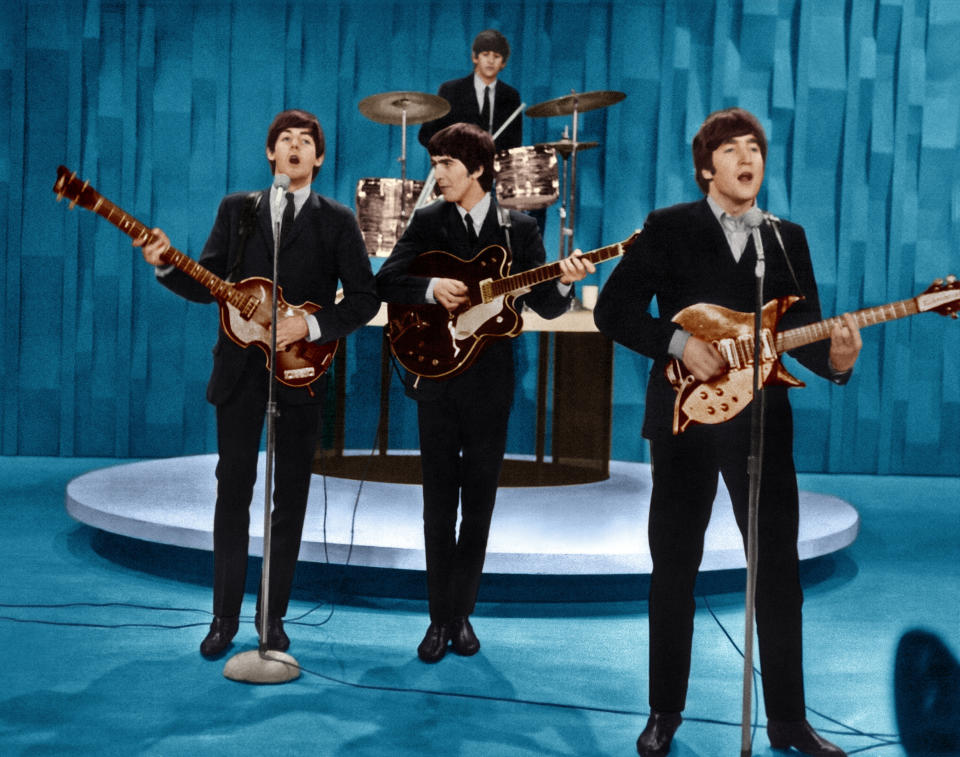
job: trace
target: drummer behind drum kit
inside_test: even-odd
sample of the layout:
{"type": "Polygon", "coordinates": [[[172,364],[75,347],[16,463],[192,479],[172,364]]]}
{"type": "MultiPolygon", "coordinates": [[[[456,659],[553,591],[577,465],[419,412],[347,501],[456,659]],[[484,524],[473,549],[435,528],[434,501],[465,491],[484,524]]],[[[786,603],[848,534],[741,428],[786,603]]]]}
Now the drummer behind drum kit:
{"type": "MultiPolygon", "coordinates": [[[[504,207],[520,210],[544,209],[561,199],[560,214],[561,225],[559,258],[572,254],[576,188],[576,161],[578,152],[599,146],[599,142],[578,140],[578,114],[614,104],[627,97],[623,92],[599,91],[574,93],[532,106],[524,112],[529,117],[572,116],[572,135],[565,125],[562,140],[498,151],[494,161],[496,200],[504,207]],[[563,181],[561,185],[557,154],[563,158],[563,181]]],[[[357,183],[356,204],[359,223],[369,255],[385,257],[389,255],[415,210],[436,196],[431,172],[426,181],[406,179],[406,126],[438,119],[450,111],[450,104],[439,96],[416,92],[397,91],[372,95],[359,102],[360,113],[375,122],[402,126],[401,179],[383,178],[362,178],[357,183]]],[[[503,126],[520,113],[522,105],[503,126]]]]}

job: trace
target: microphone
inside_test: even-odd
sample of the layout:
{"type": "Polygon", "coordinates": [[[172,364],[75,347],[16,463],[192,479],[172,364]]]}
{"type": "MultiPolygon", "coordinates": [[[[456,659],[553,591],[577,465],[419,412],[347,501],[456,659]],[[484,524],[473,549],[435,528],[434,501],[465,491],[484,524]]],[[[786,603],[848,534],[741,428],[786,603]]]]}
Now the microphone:
{"type": "Polygon", "coordinates": [[[779,224],[781,221],[781,219],[768,211],[761,211],[765,221],[768,225],[779,224]]]}
{"type": "Polygon", "coordinates": [[[752,231],[760,226],[766,219],[766,214],[755,206],[753,206],[743,214],[742,219],[745,226],[752,231]]]}
{"type": "Polygon", "coordinates": [[[765,219],[764,213],[758,207],[754,206],[742,215],[743,222],[746,227],[751,230],[753,236],[757,258],[755,275],[760,280],[764,274],[764,252],[759,227],[764,223],[765,219]]]}
{"type": "Polygon", "coordinates": [[[289,176],[281,173],[274,176],[273,188],[277,189],[274,198],[274,207],[279,214],[283,197],[286,191],[290,187],[291,180],[289,176]]]}

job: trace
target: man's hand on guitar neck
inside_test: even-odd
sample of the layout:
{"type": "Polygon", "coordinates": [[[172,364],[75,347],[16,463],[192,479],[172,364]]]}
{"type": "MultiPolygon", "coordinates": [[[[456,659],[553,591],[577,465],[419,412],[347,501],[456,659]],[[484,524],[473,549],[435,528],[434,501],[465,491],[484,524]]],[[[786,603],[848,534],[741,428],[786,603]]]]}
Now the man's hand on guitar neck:
{"type": "Polygon", "coordinates": [[[588,259],[582,258],[582,253],[578,248],[571,256],[564,258],[559,261],[560,268],[563,273],[559,281],[561,284],[568,285],[583,279],[589,274],[594,273],[596,269],[594,264],[588,259]]]}
{"type": "Polygon", "coordinates": [[[468,286],[463,282],[455,279],[445,278],[436,278],[434,282],[433,291],[433,297],[436,302],[441,305],[450,312],[454,312],[462,305],[468,303],[468,286]]]}
{"type": "Polygon", "coordinates": [[[157,266],[165,265],[165,261],[162,260],[162,256],[170,247],[170,241],[166,234],[159,228],[151,229],[151,238],[144,238],[138,237],[132,241],[132,245],[136,247],[140,247],[145,260],[152,265],[157,266]]]}
{"type": "Polygon", "coordinates": [[[728,366],[715,347],[711,344],[691,335],[687,340],[683,350],[682,363],[698,381],[705,382],[722,375],[727,371],[728,366]]]}
{"type": "Polygon", "coordinates": [[[856,321],[850,313],[842,314],[843,324],[839,323],[832,329],[829,355],[830,365],[835,372],[842,373],[852,370],[862,347],[862,341],[856,321]]]}

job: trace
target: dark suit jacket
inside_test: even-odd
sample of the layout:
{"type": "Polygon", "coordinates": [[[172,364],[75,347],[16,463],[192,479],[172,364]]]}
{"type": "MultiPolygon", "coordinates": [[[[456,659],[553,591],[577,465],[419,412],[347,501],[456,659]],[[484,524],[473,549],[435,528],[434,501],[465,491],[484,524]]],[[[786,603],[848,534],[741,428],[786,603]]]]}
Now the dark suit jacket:
{"type": "MultiPolygon", "coordinates": [[[[309,300],[323,308],[316,315],[323,342],[339,339],[366,323],[377,311],[379,304],[369,260],[356,219],[348,207],[312,192],[295,219],[291,232],[285,235],[280,251],[279,278],[283,298],[288,304],[297,305],[309,300]],[[334,304],[339,280],[345,295],[339,304],[334,304]]],[[[221,202],[213,228],[197,262],[223,279],[233,270],[240,250],[239,226],[250,197],[246,192],[227,195],[221,202]]],[[[255,275],[273,279],[273,244],[268,191],[263,191],[256,212],[256,221],[247,241],[241,264],[229,277],[235,282],[255,275]]],[[[214,364],[206,396],[212,404],[220,404],[229,396],[253,351],[257,352],[256,360],[264,361],[259,347],[242,348],[227,336],[221,325],[214,351],[214,364]]],[[[198,302],[212,302],[213,298],[207,289],[178,269],[158,277],[164,285],[187,299],[198,302]]],[[[280,401],[295,403],[320,401],[322,393],[280,385],[280,401]]]]}
{"type": "MultiPolygon", "coordinates": [[[[387,302],[406,304],[424,304],[429,277],[407,275],[406,271],[419,253],[438,250],[469,260],[485,247],[494,244],[506,247],[505,233],[500,225],[495,203],[491,203],[490,210],[479,232],[476,249],[470,247],[465,226],[454,203],[439,200],[418,210],[388,259],[384,263],[376,277],[380,297],[387,302]]],[[[518,211],[509,211],[511,222],[510,235],[512,252],[511,273],[516,273],[545,264],[545,254],[537,223],[532,217],[518,211]]],[[[471,375],[475,379],[503,384],[508,375],[512,386],[513,372],[513,351],[510,339],[493,339],[463,376],[471,375]]],[[[556,279],[533,287],[530,292],[517,299],[517,310],[525,304],[545,318],[555,318],[567,310],[571,299],[558,292],[556,279]]],[[[417,400],[434,398],[450,382],[421,379],[416,390],[412,386],[414,377],[406,382],[408,394],[417,400]]]]}
{"type": "MultiPolygon", "coordinates": [[[[474,123],[486,129],[488,124],[481,123],[479,107],[474,87],[474,75],[472,71],[467,77],[446,82],[440,86],[438,94],[450,103],[451,109],[445,116],[422,124],[417,137],[425,147],[434,133],[451,124],[461,122],[474,123]]],[[[521,104],[520,94],[517,90],[498,79],[495,91],[495,96],[492,133],[495,133],[506,120],[521,104]]],[[[495,141],[497,151],[522,146],[522,123],[523,115],[521,112],[495,141]]]]}
{"type": "MultiPolygon", "coordinates": [[[[647,390],[643,435],[648,438],[671,433],[675,393],[664,374],[671,337],[680,327],[670,320],[683,308],[696,303],[713,303],[739,312],[754,312],[756,252],[751,238],[738,264],[734,261],[722,228],[705,200],[656,210],[647,217],[642,233],[612,273],[601,292],[593,315],[600,331],[628,348],[653,359],[647,390]],[[659,316],[652,315],[648,308],[656,296],[659,316]]],[[[781,331],[821,320],[820,305],[807,242],[802,227],[783,220],[780,231],[800,288],[799,292],[773,230],[766,225],[760,227],[766,262],[764,302],[794,293],[806,297],[787,312],[778,324],[781,331]]],[[[833,379],[828,357],[829,342],[820,341],[792,351],[791,355],[816,374],[833,379]]],[[[787,391],[776,388],[772,394],[781,394],[785,403],[787,391]]]]}

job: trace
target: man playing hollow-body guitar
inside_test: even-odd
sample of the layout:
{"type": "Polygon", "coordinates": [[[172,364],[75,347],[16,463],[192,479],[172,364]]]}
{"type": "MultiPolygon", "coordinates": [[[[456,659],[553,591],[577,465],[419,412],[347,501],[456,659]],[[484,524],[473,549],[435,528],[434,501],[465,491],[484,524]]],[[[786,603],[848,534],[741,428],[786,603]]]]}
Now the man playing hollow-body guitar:
{"type": "MultiPolygon", "coordinates": [[[[417,400],[423,482],[425,550],[431,623],[417,653],[427,663],[442,659],[450,642],[457,654],[472,655],[480,646],[469,620],[476,600],[503,456],[514,387],[513,346],[507,338],[490,339],[470,366],[446,380],[432,380],[410,373],[405,378],[407,395],[417,400]],[[458,505],[463,509],[459,537],[456,532],[458,505]]],[[[440,250],[467,261],[490,244],[512,249],[512,273],[540,266],[546,257],[536,221],[522,213],[509,210],[510,229],[504,229],[492,196],[494,144],[489,134],[473,124],[456,123],[436,133],[427,146],[444,199],[418,210],[376,277],[381,298],[390,303],[417,305],[436,302],[452,314],[468,301],[466,282],[444,276],[412,275],[411,268],[421,254],[440,250]]],[[[563,277],[534,286],[522,299],[539,314],[548,318],[560,316],[569,306],[573,283],[594,270],[593,264],[576,256],[560,261],[563,277]]]]}

